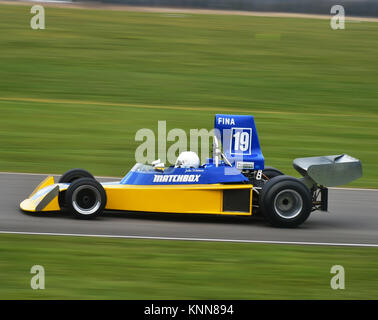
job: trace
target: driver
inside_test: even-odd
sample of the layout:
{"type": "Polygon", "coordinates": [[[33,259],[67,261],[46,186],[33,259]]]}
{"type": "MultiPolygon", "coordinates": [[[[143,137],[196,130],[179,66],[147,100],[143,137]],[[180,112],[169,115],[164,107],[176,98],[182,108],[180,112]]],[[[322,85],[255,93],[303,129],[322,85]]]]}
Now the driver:
{"type": "Polygon", "coordinates": [[[198,156],[195,152],[189,151],[184,151],[186,152],[182,152],[177,159],[175,165],[176,169],[177,167],[186,168],[198,168],[200,165],[200,160],[198,156]]]}

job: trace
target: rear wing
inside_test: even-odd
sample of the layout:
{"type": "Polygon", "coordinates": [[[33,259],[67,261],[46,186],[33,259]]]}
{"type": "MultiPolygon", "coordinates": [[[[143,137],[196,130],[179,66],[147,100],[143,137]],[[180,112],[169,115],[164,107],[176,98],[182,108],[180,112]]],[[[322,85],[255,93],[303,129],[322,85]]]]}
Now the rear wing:
{"type": "Polygon", "coordinates": [[[217,114],[215,117],[214,130],[215,128],[215,134],[221,143],[223,148],[223,152],[231,164],[238,169],[249,169],[260,170],[264,169],[264,158],[260,146],[254,119],[254,117],[249,115],[233,115],[217,114]]]}
{"type": "Polygon", "coordinates": [[[314,157],[300,158],[295,159],[293,163],[294,168],[307,180],[311,179],[310,184],[317,184],[326,187],[331,187],[346,184],[362,176],[362,164],[359,160],[346,154],[339,155],[337,155],[314,157]]]}

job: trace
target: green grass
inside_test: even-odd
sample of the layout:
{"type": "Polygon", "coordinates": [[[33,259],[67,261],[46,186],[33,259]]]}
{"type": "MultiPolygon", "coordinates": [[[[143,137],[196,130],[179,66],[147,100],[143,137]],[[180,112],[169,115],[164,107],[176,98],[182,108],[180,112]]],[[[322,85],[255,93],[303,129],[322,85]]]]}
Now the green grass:
{"type": "Polygon", "coordinates": [[[144,13],[46,8],[46,30],[32,30],[29,26],[31,15],[29,6],[0,6],[0,158],[0,171],[61,172],[73,167],[83,167],[99,175],[123,175],[133,164],[136,144],[134,137],[137,130],[144,127],[156,130],[158,120],[168,120],[168,128],[212,128],[214,113],[223,112],[255,115],[263,151],[269,165],[275,166],[290,174],[294,174],[291,164],[296,157],[346,153],[361,159],[364,167],[364,176],[348,186],[378,187],[378,72],[378,23],[347,23],[345,30],[332,31],[327,20],[186,14],[180,17],[159,13],[144,13]]]}
{"type": "Polygon", "coordinates": [[[202,242],[116,239],[49,236],[4,235],[0,236],[0,299],[378,299],[378,261],[376,248],[334,247],[254,244],[202,242]],[[31,290],[30,281],[33,275],[29,271],[33,265],[42,265],[45,269],[45,290],[31,290]],[[342,265],[345,270],[345,290],[332,290],[329,282],[333,276],[330,272],[332,265],[342,265]]]}

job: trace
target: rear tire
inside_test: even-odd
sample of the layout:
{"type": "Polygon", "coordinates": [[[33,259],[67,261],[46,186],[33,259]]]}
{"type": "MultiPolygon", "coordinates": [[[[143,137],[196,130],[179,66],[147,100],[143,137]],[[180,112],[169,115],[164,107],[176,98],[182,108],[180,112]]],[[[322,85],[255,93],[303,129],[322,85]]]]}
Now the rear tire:
{"type": "Polygon", "coordinates": [[[83,169],[71,169],[64,173],[60,178],[58,183],[71,183],[76,180],[82,178],[88,178],[95,179],[93,175],[87,171],[83,169]]]}
{"type": "Polygon", "coordinates": [[[263,171],[262,173],[269,179],[273,178],[277,176],[284,175],[284,173],[277,169],[273,167],[266,166],[263,171]]]}
{"type": "Polygon", "coordinates": [[[67,190],[65,195],[65,199],[66,209],[72,214],[76,217],[80,219],[92,219],[97,217],[101,215],[106,205],[107,200],[106,193],[104,189],[100,183],[93,179],[89,178],[81,178],[76,180],[71,184],[67,190]]]}
{"type": "Polygon", "coordinates": [[[263,187],[260,196],[260,207],[265,217],[271,225],[278,227],[296,227],[305,222],[311,213],[312,205],[312,199],[310,190],[299,180],[293,177],[284,175],[280,175],[269,180],[263,187]]]}

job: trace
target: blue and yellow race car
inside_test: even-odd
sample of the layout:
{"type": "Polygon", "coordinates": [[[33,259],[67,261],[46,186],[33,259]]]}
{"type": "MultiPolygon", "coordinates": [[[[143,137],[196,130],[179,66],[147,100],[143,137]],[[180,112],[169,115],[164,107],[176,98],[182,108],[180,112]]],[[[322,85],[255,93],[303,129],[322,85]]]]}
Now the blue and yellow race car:
{"type": "Polygon", "coordinates": [[[277,169],[265,166],[253,115],[227,115],[217,114],[215,118],[215,127],[213,141],[213,156],[201,165],[198,156],[192,152],[182,152],[174,166],[164,167],[158,161],[149,165],[137,163],[121,181],[100,183],[88,172],[82,169],[74,169],[63,174],[57,184],[52,176],[47,177],[20,206],[23,211],[34,212],[67,211],[77,218],[89,219],[101,216],[105,210],[198,214],[236,215],[250,216],[261,213],[271,225],[281,227],[294,227],[303,223],[309,216],[311,212],[316,210],[327,211],[328,203],[328,187],[345,184],[362,176],[362,166],[360,161],[346,154],[294,159],[294,167],[303,177],[299,179],[285,175],[277,169]]]}

